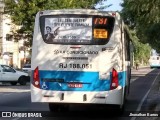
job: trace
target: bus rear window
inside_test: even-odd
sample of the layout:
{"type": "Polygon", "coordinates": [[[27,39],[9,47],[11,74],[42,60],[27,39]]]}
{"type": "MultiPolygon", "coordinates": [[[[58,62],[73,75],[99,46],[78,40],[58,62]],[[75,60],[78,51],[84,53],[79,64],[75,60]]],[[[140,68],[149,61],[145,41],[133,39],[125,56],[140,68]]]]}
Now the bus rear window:
{"type": "Polygon", "coordinates": [[[50,44],[67,44],[67,45],[71,44],[71,45],[75,44],[79,44],[99,45],[103,45],[108,43],[111,35],[113,31],[115,19],[111,16],[89,15],[47,15],[45,16],[41,16],[40,19],[40,28],[43,39],[45,43],[50,44]]]}

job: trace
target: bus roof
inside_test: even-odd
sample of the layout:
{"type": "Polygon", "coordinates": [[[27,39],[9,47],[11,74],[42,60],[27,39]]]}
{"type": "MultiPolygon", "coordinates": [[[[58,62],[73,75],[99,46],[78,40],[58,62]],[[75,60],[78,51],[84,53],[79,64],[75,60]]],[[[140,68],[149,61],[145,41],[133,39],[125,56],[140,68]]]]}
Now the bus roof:
{"type": "Polygon", "coordinates": [[[101,14],[105,15],[103,14],[107,14],[113,16],[119,16],[119,12],[115,11],[102,11],[94,9],[60,9],[56,10],[49,10],[39,11],[40,14],[47,14],[48,15],[57,13],[55,14],[67,14],[72,13],[73,14],[74,13],[79,14],[77,13],[84,14],[82,13],[87,14],[85,13],[89,14],[88,13],[92,15],[92,14],[96,14],[97,12],[97,15],[101,14]]]}

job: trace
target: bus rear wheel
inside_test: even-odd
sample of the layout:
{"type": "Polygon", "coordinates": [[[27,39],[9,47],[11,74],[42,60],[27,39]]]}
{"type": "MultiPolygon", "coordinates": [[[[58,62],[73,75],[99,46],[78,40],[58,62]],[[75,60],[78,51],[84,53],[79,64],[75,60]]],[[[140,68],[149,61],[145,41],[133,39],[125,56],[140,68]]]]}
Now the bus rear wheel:
{"type": "Polygon", "coordinates": [[[119,108],[117,110],[118,115],[122,115],[124,113],[125,109],[125,104],[124,102],[122,106],[119,106],[119,108]]]}
{"type": "Polygon", "coordinates": [[[62,112],[60,111],[64,112],[68,111],[69,107],[68,105],[62,103],[62,104],[53,103],[49,103],[49,108],[51,112],[62,112]]]}
{"type": "Polygon", "coordinates": [[[124,113],[125,109],[125,107],[127,100],[128,93],[127,93],[129,88],[127,87],[125,87],[125,89],[123,99],[123,104],[119,106],[118,111],[116,111],[120,114],[118,115],[122,115],[124,113]]]}

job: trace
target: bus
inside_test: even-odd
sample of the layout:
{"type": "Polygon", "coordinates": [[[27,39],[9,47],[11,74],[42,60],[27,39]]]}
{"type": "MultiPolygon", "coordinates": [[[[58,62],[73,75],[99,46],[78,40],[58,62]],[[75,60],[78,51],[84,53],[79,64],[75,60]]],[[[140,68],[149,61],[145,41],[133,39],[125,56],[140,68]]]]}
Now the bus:
{"type": "Polygon", "coordinates": [[[129,92],[131,68],[130,67],[130,41],[129,36],[121,17],[118,12],[111,12],[101,11],[90,9],[63,9],[59,10],[47,10],[38,12],[35,18],[35,22],[33,40],[32,47],[31,70],[32,70],[31,85],[31,102],[45,102],[49,104],[50,111],[57,111],[68,108],[68,106],[77,104],[84,105],[105,105],[118,106],[118,110],[123,110],[125,103],[125,99],[129,92]]]}
{"type": "Polygon", "coordinates": [[[160,68],[160,56],[156,55],[152,55],[154,56],[150,56],[149,62],[151,70],[153,68],[160,68]]]}

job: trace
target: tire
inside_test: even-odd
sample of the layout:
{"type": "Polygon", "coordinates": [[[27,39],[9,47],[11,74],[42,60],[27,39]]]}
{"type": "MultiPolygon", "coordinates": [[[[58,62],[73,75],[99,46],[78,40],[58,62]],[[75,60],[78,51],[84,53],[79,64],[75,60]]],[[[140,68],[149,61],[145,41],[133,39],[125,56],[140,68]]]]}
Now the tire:
{"type": "Polygon", "coordinates": [[[58,112],[60,108],[59,105],[51,103],[49,103],[49,108],[51,112],[58,112]]]}
{"type": "Polygon", "coordinates": [[[10,84],[14,86],[17,85],[17,82],[10,82],[10,84]]]}
{"type": "Polygon", "coordinates": [[[26,77],[25,76],[21,76],[18,80],[19,84],[22,85],[26,85],[27,81],[26,77]]]}
{"type": "Polygon", "coordinates": [[[125,101],[122,106],[119,106],[119,109],[116,111],[118,111],[118,115],[122,115],[124,113],[125,109],[125,101]]]}
{"type": "Polygon", "coordinates": [[[49,103],[49,106],[50,112],[64,112],[68,111],[69,107],[68,105],[63,104],[49,103]]]}
{"type": "Polygon", "coordinates": [[[124,113],[127,100],[127,94],[128,96],[127,91],[128,93],[127,88],[126,86],[125,88],[123,102],[123,104],[119,106],[118,111],[117,109],[118,115],[122,115],[124,113]]]}
{"type": "Polygon", "coordinates": [[[128,86],[126,87],[127,97],[129,95],[130,91],[131,78],[131,68],[130,71],[129,76],[127,76],[128,78],[128,86]]]}

